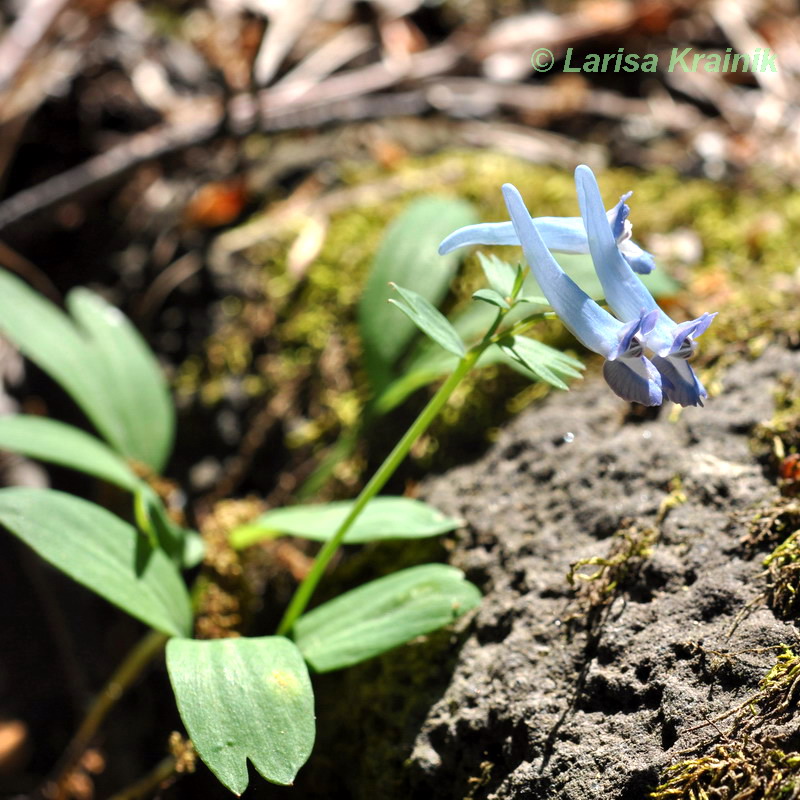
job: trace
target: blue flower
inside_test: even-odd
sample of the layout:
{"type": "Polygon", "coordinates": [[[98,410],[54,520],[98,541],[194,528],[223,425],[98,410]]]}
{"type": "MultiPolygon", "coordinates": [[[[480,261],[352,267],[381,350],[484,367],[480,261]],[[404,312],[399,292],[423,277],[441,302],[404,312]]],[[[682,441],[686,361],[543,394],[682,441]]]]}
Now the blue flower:
{"type": "Polygon", "coordinates": [[[619,252],[615,239],[615,233],[610,226],[595,177],[588,166],[582,165],[576,169],[575,177],[581,211],[587,233],[590,252],[609,307],[623,321],[628,322],[640,319],[643,314],[653,314],[654,324],[650,330],[642,333],[644,343],[654,354],[652,361],[661,374],[664,394],[669,399],[683,406],[701,406],[707,392],[693,371],[687,360],[694,352],[696,345],[694,340],[708,328],[716,314],[705,313],[700,317],[678,325],[659,308],[654,298],[619,252]]]}
{"type": "MultiPolygon", "coordinates": [[[[550,251],[577,254],[585,254],[590,251],[583,219],[579,217],[562,218],[556,217],[540,217],[533,220],[540,235],[550,251]]],[[[631,238],[632,226],[628,218],[630,210],[626,202],[633,192],[629,192],[622,196],[614,208],[605,213],[613,231],[617,245],[624,258],[636,272],[644,274],[651,272],[655,265],[652,255],[635,244],[631,238]]],[[[443,240],[439,247],[439,254],[443,255],[463,246],[474,245],[519,245],[520,241],[511,222],[477,224],[460,228],[443,240]]]]}
{"type": "Polygon", "coordinates": [[[643,355],[642,338],[650,333],[657,317],[653,311],[644,312],[626,323],[622,323],[598,305],[569,278],[552,256],[538,229],[540,223],[531,218],[519,192],[514,186],[507,184],[503,186],[503,193],[517,242],[521,243],[526,260],[549,303],[568,329],[588,348],[606,358],[603,371],[604,377],[614,392],[623,399],[651,406],[660,405],[663,399],[661,375],[652,362],[643,355]]]}

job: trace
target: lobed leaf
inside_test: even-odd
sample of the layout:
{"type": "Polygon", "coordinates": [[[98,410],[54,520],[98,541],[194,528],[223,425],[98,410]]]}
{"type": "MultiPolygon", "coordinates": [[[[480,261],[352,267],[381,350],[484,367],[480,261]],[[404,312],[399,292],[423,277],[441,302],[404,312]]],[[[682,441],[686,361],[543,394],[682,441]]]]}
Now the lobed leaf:
{"type": "Polygon", "coordinates": [[[478,258],[490,288],[505,298],[513,295],[518,272],[517,268],[499,258],[493,254],[487,255],[478,251],[478,258]]]}
{"type": "Polygon", "coordinates": [[[566,391],[569,387],[563,378],[578,378],[582,377],[580,370],[584,369],[583,363],[554,348],[533,339],[523,336],[514,336],[499,340],[498,347],[509,360],[512,365],[517,365],[523,367],[523,374],[528,374],[566,391]]]}
{"type": "Polygon", "coordinates": [[[208,640],[173,639],[168,643],[166,653],[167,667],[180,714],[187,731],[201,758],[220,781],[236,795],[241,795],[248,786],[248,757],[260,774],[273,784],[290,785],[312,751],[315,735],[314,697],[307,669],[299,649],[286,637],[269,637],[208,640]]]}
{"type": "Polygon", "coordinates": [[[298,619],[294,628],[295,639],[304,657],[317,672],[325,672],[358,663],[448,624],[477,605],[482,597],[479,590],[465,579],[461,570],[442,564],[426,564],[401,571],[368,583],[318,607],[298,619]]]}
{"type": "Polygon", "coordinates": [[[422,296],[411,290],[392,284],[393,288],[399,293],[399,299],[392,297],[389,301],[402,311],[424,333],[443,348],[454,355],[462,357],[466,354],[466,350],[460,337],[447,318],[432,305],[422,296]]]}
{"type": "Polygon", "coordinates": [[[508,309],[511,307],[506,299],[495,290],[487,288],[477,290],[473,293],[472,298],[495,306],[504,309],[508,309]]]}
{"type": "Polygon", "coordinates": [[[71,495],[52,490],[15,487],[0,489],[0,524],[27,544],[44,559],[73,579],[146,624],[166,634],[178,636],[185,635],[192,629],[192,613],[188,592],[177,570],[163,551],[152,548],[134,528],[103,508],[71,495]]]}

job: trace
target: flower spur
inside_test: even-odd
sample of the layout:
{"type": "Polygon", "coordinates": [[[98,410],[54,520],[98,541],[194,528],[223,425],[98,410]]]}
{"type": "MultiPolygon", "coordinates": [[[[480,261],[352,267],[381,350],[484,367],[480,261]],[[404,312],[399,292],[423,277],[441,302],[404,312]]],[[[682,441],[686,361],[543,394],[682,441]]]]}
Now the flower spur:
{"type": "MultiPolygon", "coordinates": [[[[574,254],[585,254],[590,252],[584,220],[580,217],[540,217],[533,220],[537,230],[550,251],[574,254]]],[[[655,267],[653,256],[631,240],[632,226],[628,218],[630,211],[627,201],[633,192],[629,192],[622,196],[615,207],[604,213],[613,230],[613,234],[620,252],[633,270],[642,274],[650,273],[655,267]]],[[[520,245],[519,238],[512,222],[472,224],[458,229],[443,240],[439,247],[439,254],[444,255],[460,247],[472,245],[520,245]]]]}

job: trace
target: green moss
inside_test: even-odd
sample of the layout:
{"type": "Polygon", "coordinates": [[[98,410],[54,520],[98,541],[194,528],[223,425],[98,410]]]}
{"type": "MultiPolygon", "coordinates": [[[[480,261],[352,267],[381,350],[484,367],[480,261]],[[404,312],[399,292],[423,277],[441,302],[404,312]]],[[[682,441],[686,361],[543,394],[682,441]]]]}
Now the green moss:
{"type": "Polygon", "coordinates": [[[650,556],[659,536],[657,529],[653,528],[640,529],[634,525],[619,530],[613,535],[607,555],[581,559],[572,564],[566,580],[575,591],[575,598],[580,610],[579,614],[570,619],[585,617],[591,626],[602,610],[610,605],[618,594],[632,583],[644,563],[650,556]]]}
{"type": "Polygon", "coordinates": [[[757,800],[797,800],[800,796],[800,752],[786,753],[779,749],[769,749],[748,738],[742,744],[726,743],[716,746],[709,754],[679,762],[667,770],[667,779],[648,796],[653,800],[710,800],[714,798],[736,798],[757,800]]]}
{"type": "Polygon", "coordinates": [[[676,798],[691,800],[709,800],[713,798],[758,798],[762,800],[800,799],[800,753],[784,751],[763,741],[763,736],[754,737],[767,723],[778,724],[790,721],[795,715],[800,692],[800,657],[784,645],[773,666],[760,682],[758,691],[739,706],[709,722],[715,725],[725,719],[733,719],[733,724],[728,732],[719,734],[725,739],[703,755],[678,762],[667,769],[663,781],[649,796],[653,800],[676,798]]]}
{"type": "Polygon", "coordinates": [[[796,530],[771,553],[764,560],[764,565],[767,569],[768,581],[765,598],[768,604],[778,616],[784,619],[797,619],[800,608],[800,530],[796,530]]]}
{"type": "Polygon", "coordinates": [[[775,474],[779,473],[781,464],[786,457],[800,452],[800,377],[793,374],[785,374],[780,377],[775,394],[775,412],[772,419],[757,426],[753,434],[752,447],[757,456],[769,464],[775,474]]]}

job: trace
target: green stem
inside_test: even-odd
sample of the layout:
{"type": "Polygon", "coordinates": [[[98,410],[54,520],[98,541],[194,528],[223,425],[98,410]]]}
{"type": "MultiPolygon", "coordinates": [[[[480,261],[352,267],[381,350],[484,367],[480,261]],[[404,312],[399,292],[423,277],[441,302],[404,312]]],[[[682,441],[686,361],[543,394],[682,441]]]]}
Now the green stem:
{"type": "Polygon", "coordinates": [[[161,761],[153,770],[121,791],[113,795],[109,800],[138,800],[153,793],[166,781],[176,775],[176,762],[174,757],[168,756],[161,761]]]}
{"type": "Polygon", "coordinates": [[[278,635],[286,635],[305,609],[327,566],[341,545],[346,534],[367,503],[376,496],[393,474],[417,440],[426,430],[450,397],[452,393],[473,366],[489,342],[487,337],[463,357],[455,370],[441,386],[359,494],[353,507],[332,538],[325,543],[316,558],[309,572],[296,591],[277,629],[278,635]]]}
{"type": "Polygon", "coordinates": [[[538,312],[522,319],[515,323],[509,328],[501,333],[498,338],[502,338],[506,336],[515,336],[523,333],[536,323],[543,320],[557,318],[554,312],[538,312]]]}
{"type": "Polygon", "coordinates": [[[57,786],[64,780],[89,746],[106,716],[151,660],[162,651],[169,637],[159,631],[149,631],[127,655],[100,692],[94,698],[80,726],[69,743],[56,768],[53,783],[57,786]]]}

